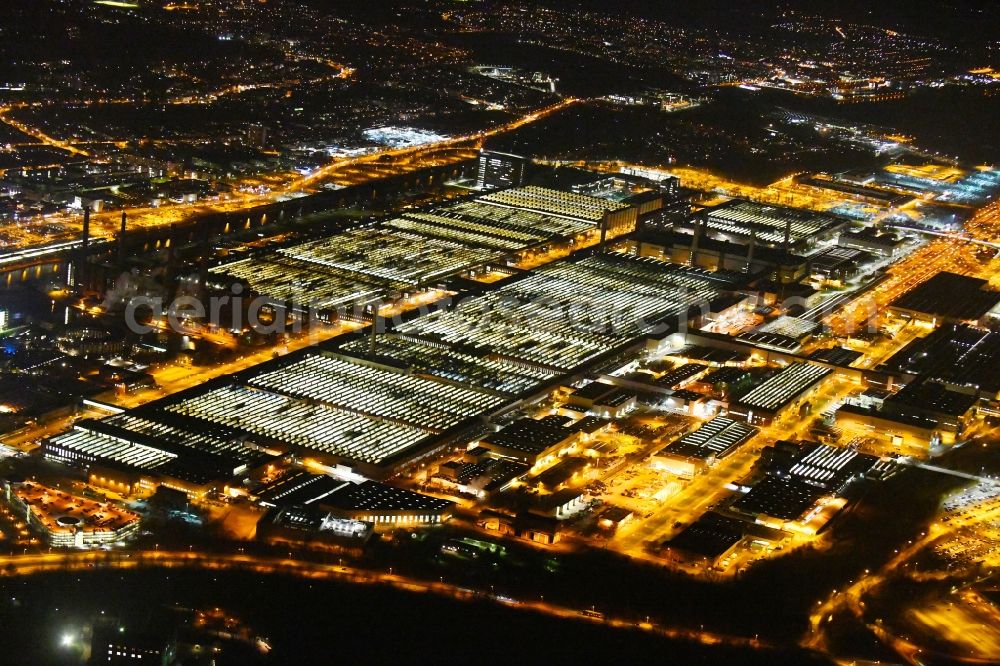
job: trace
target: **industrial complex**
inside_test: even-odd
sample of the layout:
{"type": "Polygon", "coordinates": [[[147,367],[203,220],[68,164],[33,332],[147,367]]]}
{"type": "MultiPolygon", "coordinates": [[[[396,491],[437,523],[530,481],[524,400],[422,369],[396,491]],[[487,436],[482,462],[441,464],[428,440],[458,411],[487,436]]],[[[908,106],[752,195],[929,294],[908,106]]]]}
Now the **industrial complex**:
{"type": "Polygon", "coordinates": [[[0,664],[255,664],[510,661],[580,663],[605,654],[627,663],[1000,663],[1000,154],[998,2],[907,3],[536,3],[511,0],[327,3],[304,0],[6,0],[0,31],[0,161],[0,664]]]}
{"type": "MultiPolygon", "coordinates": [[[[888,302],[889,326],[931,327],[871,366],[862,342],[831,344],[825,318],[838,307],[837,290],[857,290],[910,242],[891,232],[872,233],[837,215],[735,199],[699,210],[670,179],[575,171],[571,188],[533,185],[517,156],[483,152],[474,193],[448,202],[342,226],[317,236],[248,251],[205,268],[206,293],[248,297],[244,314],[267,312],[269,321],[343,327],[344,334],[100,418],[83,419],[41,443],[43,457],[74,469],[91,487],[129,497],[176,491],[191,501],[244,498],[265,511],[257,526],[260,539],[345,544],[399,526],[431,526],[451,520],[457,507],[481,511],[480,528],[551,543],[604,500],[615,506],[598,521],[613,528],[616,546],[629,553],[644,523],[638,490],[614,490],[614,470],[651,477],[643,493],[664,502],[686,484],[700,485],[725,468],[739,493],[720,499],[727,512],[645,536],[647,543],[671,543],[673,553],[705,550],[717,565],[749,534],[779,542],[782,534],[815,535],[846,502],[844,491],[887,456],[955,445],[980,417],[996,409],[990,320],[995,306],[986,280],[941,272],[888,302]],[[957,312],[950,292],[971,292],[957,312]]],[[[216,326],[238,332],[237,310],[216,326]]]]}

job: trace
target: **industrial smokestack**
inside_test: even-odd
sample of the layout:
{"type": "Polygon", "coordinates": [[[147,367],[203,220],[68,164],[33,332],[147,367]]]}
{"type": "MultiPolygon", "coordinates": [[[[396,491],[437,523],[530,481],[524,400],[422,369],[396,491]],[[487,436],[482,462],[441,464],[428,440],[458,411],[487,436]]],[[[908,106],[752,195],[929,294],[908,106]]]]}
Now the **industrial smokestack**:
{"type": "Polygon", "coordinates": [[[378,317],[378,310],[376,307],[373,311],[369,355],[373,359],[375,358],[377,349],[378,317]]]}
{"type": "Polygon", "coordinates": [[[73,278],[74,286],[81,286],[86,290],[88,283],[87,268],[87,257],[90,235],[90,216],[91,212],[90,208],[84,208],[84,215],[80,249],[78,255],[75,274],[73,278]]]}
{"type": "Polygon", "coordinates": [[[168,230],[166,243],[167,245],[167,254],[165,262],[164,280],[167,290],[168,302],[172,302],[177,293],[178,283],[177,279],[178,267],[177,255],[175,249],[177,242],[177,228],[176,224],[171,224],[168,230]]]}
{"type": "Polygon", "coordinates": [[[790,217],[786,221],[785,233],[784,238],[784,248],[786,252],[790,252],[791,227],[792,221],[790,217]]]}
{"type": "Polygon", "coordinates": [[[605,209],[601,220],[600,241],[599,245],[600,247],[600,251],[603,255],[606,249],[606,243],[609,220],[610,210],[605,209]]]}
{"type": "Polygon", "coordinates": [[[198,256],[198,285],[199,293],[203,293],[207,277],[207,270],[210,251],[210,232],[207,225],[203,225],[198,256]]]}
{"type": "Polygon", "coordinates": [[[699,248],[699,244],[702,231],[702,224],[703,220],[700,218],[695,221],[693,232],[693,236],[690,253],[690,264],[692,267],[696,265],[696,256],[699,248]]]}
{"type": "Polygon", "coordinates": [[[125,210],[123,210],[121,216],[120,228],[118,238],[118,263],[120,269],[124,267],[125,261],[125,238],[127,223],[127,214],[125,210]]]}
{"type": "Polygon", "coordinates": [[[751,236],[746,260],[746,272],[750,273],[752,269],[752,264],[754,257],[755,248],[756,242],[756,230],[752,228],[751,232],[751,236]]]}
{"type": "Polygon", "coordinates": [[[91,212],[90,208],[85,208],[84,211],[83,227],[82,232],[81,247],[84,252],[88,249],[90,233],[90,216],[91,212]]]}
{"type": "Polygon", "coordinates": [[[177,256],[176,250],[178,234],[177,233],[177,224],[171,224],[168,229],[167,244],[167,262],[172,265],[177,256]]]}

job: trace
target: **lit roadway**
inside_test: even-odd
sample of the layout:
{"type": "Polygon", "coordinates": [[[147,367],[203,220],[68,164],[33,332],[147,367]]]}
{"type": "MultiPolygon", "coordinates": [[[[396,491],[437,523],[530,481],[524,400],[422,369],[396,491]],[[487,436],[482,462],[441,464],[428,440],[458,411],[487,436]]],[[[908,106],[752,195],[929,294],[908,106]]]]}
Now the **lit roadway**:
{"type": "Polygon", "coordinates": [[[679,491],[664,501],[664,506],[647,519],[636,520],[630,525],[625,526],[612,542],[613,546],[633,556],[646,557],[643,547],[646,543],[660,541],[693,522],[723,496],[725,484],[745,478],[757,457],[753,450],[757,445],[756,439],[746,443],[735,452],[720,461],[703,474],[697,475],[679,491]],[[675,522],[683,523],[676,530],[672,527],[675,522]]]}
{"type": "Polygon", "coordinates": [[[970,245],[954,238],[934,240],[887,269],[888,277],[873,288],[848,301],[825,319],[837,335],[845,335],[860,330],[870,317],[877,314],[896,299],[941,271],[949,271],[974,275],[982,272],[983,268],[976,259],[970,245]]]}
{"type": "Polygon", "coordinates": [[[575,98],[568,98],[555,104],[539,109],[507,123],[489,129],[449,138],[439,141],[418,146],[389,149],[336,161],[322,167],[289,185],[288,190],[304,190],[323,180],[338,170],[354,165],[363,164],[380,160],[387,156],[396,157],[415,157],[444,148],[471,142],[480,142],[490,137],[511,131],[549,116],[581,101],[575,98]]]}
{"type": "Polygon", "coordinates": [[[538,599],[518,600],[492,592],[478,592],[443,580],[429,581],[395,573],[376,571],[337,564],[320,563],[288,557],[258,555],[243,553],[208,553],[156,549],[139,551],[72,551],[0,556],[0,576],[27,575],[59,571],[91,571],[96,569],[183,568],[210,570],[241,570],[264,574],[290,575],[311,580],[331,580],[362,584],[378,584],[412,592],[437,594],[459,600],[491,601],[499,605],[531,611],[556,617],[583,620],[625,629],[639,629],[668,638],[697,642],[706,645],[723,645],[742,648],[771,648],[776,647],[755,637],[746,637],[655,623],[649,617],[642,621],[611,616],[593,608],[573,608],[538,599]]]}
{"type": "MultiPolygon", "coordinates": [[[[974,505],[964,514],[951,515],[948,522],[939,520],[930,525],[921,537],[897,552],[880,570],[873,572],[867,571],[856,581],[851,581],[847,588],[835,591],[824,601],[820,601],[810,618],[810,630],[801,643],[804,648],[823,651],[827,646],[824,626],[832,620],[835,613],[849,611],[861,622],[865,621],[865,610],[864,597],[899,571],[908,566],[913,559],[933,543],[943,538],[956,536],[958,532],[1000,520],[1000,501],[993,497],[974,505]]],[[[892,646],[907,662],[915,665],[921,663],[920,654],[924,649],[907,639],[891,634],[882,623],[876,620],[876,624],[864,623],[868,628],[884,642],[892,646]]],[[[951,660],[973,663],[997,663],[979,658],[949,655],[951,660]]]]}
{"type": "Polygon", "coordinates": [[[29,126],[9,116],[10,107],[2,107],[0,110],[0,122],[8,125],[26,135],[33,137],[43,144],[47,146],[62,150],[76,156],[87,157],[89,153],[73,146],[70,142],[53,138],[40,130],[29,126]]]}
{"type": "MultiPolygon", "coordinates": [[[[362,324],[345,319],[334,325],[315,324],[295,335],[289,335],[283,344],[276,346],[267,346],[248,352],[229,362],[207,366],[191,367],[175,364],[168,364],[151,370],[158,387],[129,394],[124,394],[113,391],[98,395],[95,399],[125,408],[131,408],[203,383],[213,378],[236,373],[265,362],[277,356],[315,345],[338,336],[364,328],[362,324]]],[[[380,317],[390,318],[417,308],[430,305],[447,296],[448,292],[433,290],[416,294],[397,304],[384,305],[380,310],[380,317]]],[[[37,439],[39,435],[32,435],[31,439],[37,439]]]]}
{"type": "Polygon", "coordinates": [[[960,232],[941,232],[920,228],[901,225],[893,225],[895,228],[904,229],[908,231],[934,236],[960,240],[966,242],[977,244],[998,249],[1000,249],[1000,243],[973,237],[960,232]]]}
{"type": "MultiPolygon", "coordinates": [[[[247,187],[256,183],[262,187],[259,191],[234,191],[215,201],[127,209],[129,228],[157,227],[177,223],[201,214],[238,211],[317,190],[322,183],[335,178],[343,172],[355,170],[347,178],[352,185],[415,170],[424,166],[449,163],[468,158],[468,153],[456,149],[471,145],[476,146],[487,138],[514,130],[547,117],[581,101],[574,98],[568,98],[550,106],[539,109],[506,123],[488,129],[417,146],[387,149],[334,161],[305,176],[278,174],[257,177],[243,182],[247,187]],[[369,172],[361,172],[357,167],[365,167],[369,172]],[[383,165],[387,158],[393,159],[383,165]]],[[[66,228],[63,233],[45,235],[31,228],[31,224],[5,226],[5,231],[16,235],[16,247],[23,248],[69,238],[79,234],[81,227],[79,215],[58,214],[39,221],[58,223],[66,228]]],[[[77,155],[86,156],[86,152],[75,147],[71,142],[55,139],[8,116],[11,107],[0,108],[0,121],[8,124],[48,145],[77,155]]],[[[91,233],[94,238],[112,238],[118,229],[121,211],[110,211],[91,216],[91,233]]]]}

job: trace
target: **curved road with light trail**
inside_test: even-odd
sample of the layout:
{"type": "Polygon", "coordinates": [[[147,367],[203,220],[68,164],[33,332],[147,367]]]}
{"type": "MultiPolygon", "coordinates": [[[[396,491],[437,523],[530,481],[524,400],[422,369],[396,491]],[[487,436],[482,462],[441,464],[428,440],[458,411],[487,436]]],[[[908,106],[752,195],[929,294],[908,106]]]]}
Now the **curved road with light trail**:
{"type": "Polygon", "coordinates": [[[316,580],[334,580],[353,583],[382,585],[418,593],[432,593],[462,601],[490,601],[499,605],[540,613],[559,618],[571,618],[623,629],[638,629],[670,639],[693,642],[708,646],[721,646],[749,649],[779,649],[792,646],[780,646],[752,637],[747,637],[677,626],[669,626],[649,621],[642,622],[603,614],[590,608],[578,609],[540,600],[518,600],[491,592],[480,592],[441,580],[436,582],[390,573],[381,572],[337,564],[318,563],[289,557],[265,556],[243,553],[205,553],[190,551],[162,550],[137,551],[73,551],[0,556],[0,578],[53,572],[90,571],[97,569],[183,568],[213,570],[239,570],[267,574],[281,574],[316,580]]]}

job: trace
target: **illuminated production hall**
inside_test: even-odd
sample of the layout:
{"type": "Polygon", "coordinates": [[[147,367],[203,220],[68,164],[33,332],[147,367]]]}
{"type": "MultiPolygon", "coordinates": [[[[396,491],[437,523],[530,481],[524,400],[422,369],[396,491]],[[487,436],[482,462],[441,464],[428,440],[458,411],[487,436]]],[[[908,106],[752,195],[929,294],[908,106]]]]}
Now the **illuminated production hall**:
{"type": "Polygon", "coordinates": [[[686,478],[691,478],[697,473],[703,472],[718,460],[726,457],[755,436],[759,429],[734,420],[719,416],[707,422],[696,430],[685,435],[669,445],[652,459],[655,467],[686,478]]]}
{"type": "Polygon", "coordinates": [[[79,422],[73,430],[46,443],[45,454],[52,459],[87,468],[92,484],[113,478],[111,486],[133,491],[162,483],[198,495],[224,488],[233,477],[251,473],[285,452],[363,468],[374,475],[383,475],[394,466],[409,461],[502,404],[503,399],[494,394],[410,374],[398,368],[378,367],[349,357],[308,350],[228,379],[221,379],[104,420],[79,422]]]}
{"type": "Polygon", "coordinates": [[[736,199],[704,210],[683,223],[683,227],[693,229],[703,226],[710,235],[723,239],[744,242],[752,240],[761,245],[799,251],[811,246],[821,240],[835,237],[840,230],[846,226],[847,220],[837,216],[805,210],[736,199]]]}
{"type": "Polygon", "coordinates": [[[732,504],[733,511],[749,515],[755,522],[775,528],[810,534],[814,534],[847,504],[841,497],[850,484],[863,477],[879,461],[876,457],[859,453],[848,448],[833,447],[815,443],[802,443],[778,442],[767,450],[762,458],[765,475],[732,504]]]}
{"type": "Polygon", "coordinates": [[[644,334],[669,331],[682,317],[685,321],[693,304],[709,304],[731,286],[726,276],[651,259],[639,259],[617,252],[550,264],[478,298],[463,300],[455,310],[435,312],[400,326],[396,332],[402,337],[458,349],[478,349],[486,357],[506,359],[516,363],[557,373],[569,371],[635,341],[644,334]]]}
{"type": "Polygon", "coordinates": [[[283,308],[298,315],[310,311],[324,321],[332,321],[345,312],[362,311],[376,302],[397,300],[408,294],[443,286],[449,278],[516,263],[523,252],[551,244],[573,244],[598,231],[615,235],[635,228],[637,209],[626,204],[553,189],[530,186],[489,194],[365,224],[327,236],[224,262],[209,269],[208,288],[226,293],[238,284],[246,294],[261,297],[269,308],[283,308]]]}
{"type": "Polygon", "coordinates": [[[756,425],[768,425],[798,407],[802,413],[808,413],[808,402],[809,396],[825,378],[832,374],[832,370],[816,365],[804,363],[793,363],[741,396],[729,406],[729,416],[756,425]]]}
{"type": "MultiPolygon", "coordinates": [[[[322,511],[328,521],[352,521],[372,526],[375,530],[390,529],[401,526],[435,525],[448,521],[455,507],[453,502],[370,480],[353,482],[303,470],[293,470],[253,491],[253,496],[261,506],[279,510],[296,507],[322,511]]],[[[262,519],[265,524],[272,523],[276,512],[262,519]]]]}
{"type": "Polygon", "coordinates": [[[451,310],[438,310],[373,337],[365,334],[328,343],[325,350],[301,350],[227,378],[221,378],[105,419],[81,421],[69,432],[52,438],[43,445],[46,457],[85,469],[90,482],[123,492],[149,492],[161,483],[199,497],[213,491],[237,493],[238,480],[264,468],[279,456],[292,453],[378,480],[428,457],[519,401],[541,393],[595,361],[641,347],[646,335],[668,332],[689,318],[692,305],[707,307],[731,286],[725,275],[612,252],[557,262],[520,275],[462,301],[451,310]]]}

